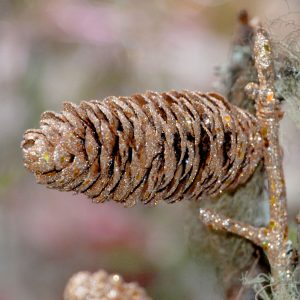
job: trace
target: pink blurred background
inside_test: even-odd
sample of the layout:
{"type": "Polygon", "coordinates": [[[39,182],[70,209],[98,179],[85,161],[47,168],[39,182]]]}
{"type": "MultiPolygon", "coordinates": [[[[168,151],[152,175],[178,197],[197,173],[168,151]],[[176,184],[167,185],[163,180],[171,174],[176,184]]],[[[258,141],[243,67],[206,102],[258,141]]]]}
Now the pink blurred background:
{"type": "MultiPolygon", "coordinates": [[[[100,99],[110,95],[127,95],[148,90],[192,89],[206,91],[211,90],[216,79],[215,68],[226,61],[236,23],[236,14],[244,8],[267,24],[284,14],[299,10],[300,4],[298,0],[254,0],[250,1],[228,0],[163,0],[143,1],[139,0],[37,1],[1,0],[0,9],[0,208],[0,300],[49,300],[62,299],[63,287],[72,273],[81,270],[95,270],[103,268],[110,272],[120,272],[126,279],[138,281],[145,286],[154,298],[167,300],[191,299],[222,299],[222,291],[218,289],[217,281],[206,262],[200,265],[194,263],[188,250],[184,230],[186,203],[171,205],[161,204],[154,208],[139,206],[129,209],[113,203],[95,205],[83,197],[49,190],[36,184],[32,175],[24,170],[19,145],[25,128],[38,126],[39,115],[45,110],[61,110],[63,100],[79,101],[85,99],[100,99]]],[[[299,209],[299,132],[287,117],[283,123],[282,137],[285,151],[285,170],[287,178],[288,194],[292,215],[299,209]]]]}

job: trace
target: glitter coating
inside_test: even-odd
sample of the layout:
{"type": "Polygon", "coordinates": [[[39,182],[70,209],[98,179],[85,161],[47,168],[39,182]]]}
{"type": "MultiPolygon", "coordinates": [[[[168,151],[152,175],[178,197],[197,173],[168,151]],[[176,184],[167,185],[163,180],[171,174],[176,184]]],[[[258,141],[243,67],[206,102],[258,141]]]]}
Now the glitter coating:
{"type": "Polygon", "coordinates": [[[254,54],[255,64],[257,71],[259,84],[254,83],[250,83],[246,86],[246,90],[255,101],[256,113],[258,123],[261,137],[264,145],[263,150],[264,163],[268,186],[270,218],[269,223],[267,227],[257,228],[226,217],[210,210],[200,209],[199,213],[199,217],[206,225],[218,230],[228,231],[248,239],[264,249],[270,264],[273,281],[279,287],[282,282],[287,283],[292,274],[291,269],[291,262],[287,253],[290,246],[290,242],[287,238],[288,227],[287,216],[287,207],[285,185],[282,163],[282,153],[279,141],[279,125],[282,114],[279,101],[275,99],[274,78],[275,77],[273,64],[271,44],[267,32],[261,28],[257,28],[254,46],[254,54]]]}
{"type": "Polygon", "coordinates": [[[185,198],[198,198],[204,195],[216,196],[225,190],[235,189],[239,185],[246,182],[253,173],[262,156],[263,141],[259,132],[257,119],[252,115],[230,104],[221,96],[215,93],[204,93],[185,91],[172,91],[165,93],[149,92],[128,97],[109,97],[101,101],[82,102],[78,105],[65,103],[62,113],[46,112],[41,117],[39,130],[26,130],[22,144],[25,166],[34,173],[38,182],[59,190],[81,192],[98,202],[113,200],[132,206],[138,201],[155,204],[160,200],[175,202],[185,198]]]}
{"type": "Polygon", "coordinates": [[[101,270],[95,273],[83,272],[77,273],[71,277],[65,288],[64,295],[64,300],[152,300],[147,295],[144,289],[140,287],[137,283],[126,283],[121,276],[116,274],[112,275],[107,274],[105,271],[101,270]]]}

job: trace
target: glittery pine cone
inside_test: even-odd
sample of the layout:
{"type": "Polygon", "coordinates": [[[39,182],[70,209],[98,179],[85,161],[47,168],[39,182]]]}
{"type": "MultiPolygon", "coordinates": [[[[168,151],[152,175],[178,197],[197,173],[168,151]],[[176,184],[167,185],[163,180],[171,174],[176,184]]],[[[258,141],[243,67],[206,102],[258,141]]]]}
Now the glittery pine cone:
{"type": "Polygon", "coordinates": [[[108,275],[105,271],[101,270],[97,272],[92,274],[88,272],[80,272],[72,276],[67,285],[64,292],[64,300],[133,300],[152,300],[147,295],[143,288],[141,288],[138,284],[134,283],[128,283],[124,282],[121,276],[117,275],[108,275]]]}
{"type": "Polygon", "coordinates": [[[262,157],[262,140],[259,134],[257,121],[254,116],[230,104],[221,96],[215,93],[204,93],[185,91],[173,91],[166,93],[149,92],[129,97],[109,97],[101,101],[81,102],[78,106],[71,103],[65,103],[62,113],[46,112],[41,115],[40,129],[30,129],[25,132],[22,144],[25,166],[34,173],[38,182],[59,190],[81,192],[98,202],[113,200],[124,203],[127,207],[135,204],[137,200],[147,203],[155,203],[159,200],[173,202],[186,198],[197,198],[203,195],[215,196],[224,190],[234,189],[240,184],[245,183],[252,174],[262,157]]]}

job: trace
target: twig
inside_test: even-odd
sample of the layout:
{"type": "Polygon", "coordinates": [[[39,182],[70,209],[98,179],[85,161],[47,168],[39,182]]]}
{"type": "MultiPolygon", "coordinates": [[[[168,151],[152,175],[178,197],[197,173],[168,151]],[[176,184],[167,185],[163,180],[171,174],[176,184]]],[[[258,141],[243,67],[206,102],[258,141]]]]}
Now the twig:
{"type": "Polygon", "coordinates": [[[279,102],[275,97],[274,80],[274,73],[272,55],[272,50],[268,34],[262,28],[258,28],[255,39],[254,48],[254,56],[256,69],[258,74],[259,84],[253,83],[249,83],[246,87],[247,92],[255,100],[256,110],[256,114],[259,124],[261,137],[264,142],[264,163],[267,177],[269,198],[270,219],[267,227],[257,228],[223,216],[210,210],[200,209],[199,217],[206,225],[211,227],[216,230],[221,230],[233,233],[245,238],[264,249],[270,264],[272,276],[275,286],[288,281],[291,277],[291,263],[289,258],[286,253],[288,246],[287,232],[288,234],[286,193],[282,164],[282,155],[279,140],[279,122],[282,116],[280,109],[279,102]]]}

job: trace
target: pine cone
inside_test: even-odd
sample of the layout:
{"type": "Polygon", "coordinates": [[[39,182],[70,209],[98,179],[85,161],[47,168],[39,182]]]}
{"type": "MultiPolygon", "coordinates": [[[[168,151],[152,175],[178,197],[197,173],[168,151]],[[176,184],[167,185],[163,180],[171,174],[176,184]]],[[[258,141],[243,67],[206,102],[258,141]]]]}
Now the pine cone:
{"type": "Polygon", "coordinates": [[[144,94],[127,97],[109,97],[101,101],[81,102],[79,106],[65,102],[63,111],[59,114],[52,112],[46,112],[41,115],[40,129],[30,129],[25,132],[22,144],[25,166],[34,173],[38,182],[59,190],[80,192],[100,203],[111,199],[123,203],[128,206],[135,204],[138,199],[145,203],[156,203],[160,198],[171,203],[186,198],[197,198],[203,195],[215,196],[224,190],[233,189],[240,184],[245,183],[252,174],[262,157],[262,142],[256,118],[252,115],[227,102],[223,97],[215,93],[204,93],[185,91],[173,91],[166,93],[148,92],[144,94]]]}
{"type": "Polygon", "coordinates": [[[108,275],[105,271],[101,270],[97,272],[92,274],[88,272],[80,272],[72,276],[67,285],[65,289],[64,296],[64,300],[109,300],[107,299],[116,300],[152,300],[147,295],[143,288],[141,288],[138,284],[134,283],[125,283],[122,278],[118,275],[108,275]]]}

